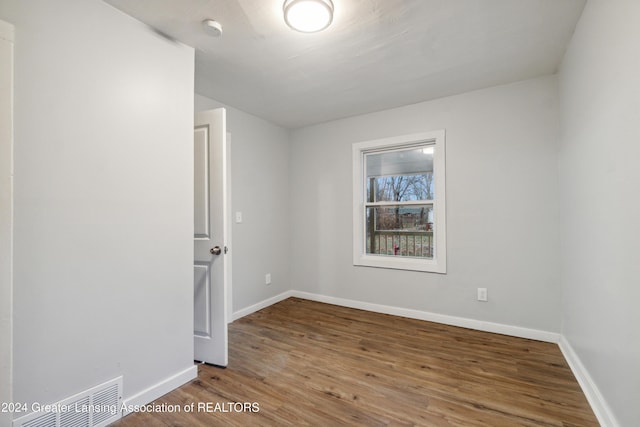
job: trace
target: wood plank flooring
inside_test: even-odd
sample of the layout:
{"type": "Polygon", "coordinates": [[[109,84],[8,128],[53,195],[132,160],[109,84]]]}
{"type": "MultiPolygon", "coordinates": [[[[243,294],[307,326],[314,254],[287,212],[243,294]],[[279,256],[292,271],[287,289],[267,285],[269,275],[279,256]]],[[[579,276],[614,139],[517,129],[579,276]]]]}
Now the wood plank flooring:
{"type": "Polygon", "coordinates": [[[153,403],[171,405],[177,408],[201,404],[201,410],[188,413],[134,413],[113,424],[118,427],[161,426],[345,426],[599,426],[596,419],[557,345],[352,309],[291,298],[231,323],[229,330],[229,366],[225,369],[200,365],[197,379],[153,403]]]}

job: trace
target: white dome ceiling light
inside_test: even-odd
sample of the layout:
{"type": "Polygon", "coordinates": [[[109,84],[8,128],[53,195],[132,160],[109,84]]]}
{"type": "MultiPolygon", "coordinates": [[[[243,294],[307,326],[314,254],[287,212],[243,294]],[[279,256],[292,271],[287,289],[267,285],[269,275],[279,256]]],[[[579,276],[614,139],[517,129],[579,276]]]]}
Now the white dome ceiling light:
{"type": "Polygon", "coordinates": [[[206,33],[214,37],[218,37],[222,35],[222,25],[218,22],[214,20],[210,19],[206,19],[202,21],[202,23],[205,33],[206,33]]]}
{"type": "Polygon", "coordinates": [[[332,23],[334,7],[331,0],[285,0],[283,7],[284,13],[284,19],[288,26],[297,31],[307,33],[311,33],[321,31],[325,29],[332,23]]]}

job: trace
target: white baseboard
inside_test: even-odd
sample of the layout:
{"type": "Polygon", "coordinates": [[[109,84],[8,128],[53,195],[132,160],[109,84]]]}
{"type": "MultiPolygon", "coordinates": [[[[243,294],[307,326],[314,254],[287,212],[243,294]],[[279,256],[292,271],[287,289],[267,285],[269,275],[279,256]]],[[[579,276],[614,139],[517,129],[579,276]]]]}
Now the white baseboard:
{"type": "Polygon", "coordinates": [[[553,343],[558,343],[560,335],[557,333],[502,324],[477,320],[422,311],[340,298],[294,290],[290,290],[233,313],[233,321],[267,307],[290,297],[294,297],[342,306],[415,319],[428,321],[455,326],[518,337],[553,343]]]}
{"type": "Polygon", "coordinates": [[[234,312],[232,316],[232,320],[234,321],[248,315],[286,299],[293,296],[293,291],[285,291],[285,292],[270,298],[264,300],[260,302],[240,310],[234,312]]]}
{"type": "Polygon", "coordinates": [[[292,291],[292,296],[305,299],[337,305],[380,313],[389,314],[409,318],[434,322],[454,326],[518,337],[553,343],[557,343],[559,339],[559,334],[551,332],[508,325],[454,316],[445,315],[417,310],[371,303],[364,302],[298,291],[292,291]]]}
{"type": "Polygon", "coordinates": [[[613,413],[598,388],[567,339],[561,335],[559,342],[559,347],[571,369],[597,418],[602,427],[620,427],[613,413]]]}
{"type": "MultiPolygon", "coordinates": [[[[123,404],[125,408],[129,408],[139,406],[143,406],[153,401],[179,387],[196,378],[198,373],[198,369],[196,365],[194,365],[152,386],[133,396],[123,400],[123,404]]],[[[132,411],[124,410],[122,416],[128,415],[132,411]]]]}

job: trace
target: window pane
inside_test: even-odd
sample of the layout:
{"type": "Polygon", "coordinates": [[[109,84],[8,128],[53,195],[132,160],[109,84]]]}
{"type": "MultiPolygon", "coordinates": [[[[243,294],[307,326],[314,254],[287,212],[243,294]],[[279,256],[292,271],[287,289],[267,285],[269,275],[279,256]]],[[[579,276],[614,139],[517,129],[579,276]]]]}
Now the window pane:
{"type": "Polygon", "coordinates": [[[365,155],[366,168],[367,202],[434,200],[433,150],[432,146],[426,145],[422,147],[381,153],[371,153],[365,155]]]}
{"type": "Polygon", "coordinates": [[[353,181],[353,265],[360,266],[419,271],[447,274],[445,191],[445,129],[352,143],[353,181]]]}
{"type": "Polygon", "coordinates": [[[433,234],[433,205],[401,205],[390,207],[366,207],[366,254],[374,254],[408,257],[433,258],[434,247],[433,234]]]}

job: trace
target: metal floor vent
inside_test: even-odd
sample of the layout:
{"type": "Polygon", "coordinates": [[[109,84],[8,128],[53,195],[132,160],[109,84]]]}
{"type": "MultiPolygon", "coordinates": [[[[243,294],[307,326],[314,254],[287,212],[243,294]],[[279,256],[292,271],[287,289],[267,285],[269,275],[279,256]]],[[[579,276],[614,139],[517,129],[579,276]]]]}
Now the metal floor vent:
{"type": "Polygon", "coordinates": [[[13,421],[13,427],[104,427],[122,417],[122,376],[53,404],[42,405],[38,404],[33,405],[34,409],[40,408],[43,410],[30,413],[13,421]]]}

